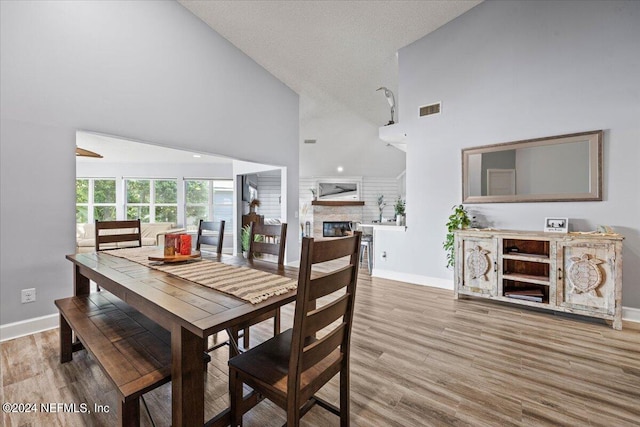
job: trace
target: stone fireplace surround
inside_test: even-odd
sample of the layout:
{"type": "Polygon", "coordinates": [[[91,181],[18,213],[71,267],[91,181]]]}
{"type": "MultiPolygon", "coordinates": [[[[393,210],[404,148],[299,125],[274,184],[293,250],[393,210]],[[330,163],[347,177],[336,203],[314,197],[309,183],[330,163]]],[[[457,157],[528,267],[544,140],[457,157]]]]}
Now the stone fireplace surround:
{"type": "Polygon", "coordinates": [[[352,222],[362,222],[364,202],[336,202],[329,204],[317,204],[320,202],[313,202],[312,205],[313,210],[312,215],[313,224],[312,237],[317,238],[323,238],[323,222],[330,221],[335,222],[339,221],[352,222]]]}

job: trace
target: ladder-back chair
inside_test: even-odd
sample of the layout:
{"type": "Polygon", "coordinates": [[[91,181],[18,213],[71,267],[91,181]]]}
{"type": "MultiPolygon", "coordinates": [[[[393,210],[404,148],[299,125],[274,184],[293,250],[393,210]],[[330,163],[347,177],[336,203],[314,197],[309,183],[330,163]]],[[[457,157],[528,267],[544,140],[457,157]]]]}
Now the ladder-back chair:
{"type": "Polygon", "coordinates": [[[221,220],[218,225],[216,222],[204,221],[201,219],[199,223],[196,246],[196,250],[200,251],[202,245],[215,246],[217,255],[221,255],[223,246],[225,224],[225,220],[221,220]],[[209,233],[217,232],[217,235],[209,234],[205,232],[211,232],[209,233]]]}
{"type": "MultiPolygon", "coordinates": [[[[250,226],[250,240],[248,254],[249,261],[256,258],[258,254],[262,255],[267,254],[277,256],[277,263],[280,267],[284,265],[287,225],[286,223],[278,224],[265,224],[252,222],[250,226]]],[[[281,312],[279,307],[275,310],[267,313],[259,317],[252,319],[246,324],[231,330],[232,337],[237,343],[239,336],[238,329],[243,329],[243,346],[246,350],[250,345],[250,335],[249,331],[251,326],[273,318],[274,326],[274,336],[280,333],[281,327],[281,312]]],[[[232,351],[231,355],[235,355],[232,351]]]]}
{"type": "MultiPolygon", "coordinates": [[[[101,221],[95,219],[95,252],[106,250],[115,249],[126,247],[142,247],[141,223],[139,218],[135,220],[101,221]],[[124,243],[128,242],[127,246],[121,246],[117,243],[124,243]]],[[[100,291],[100,287],[96,285],[97,290],[100,291]]]]}
{"type": "Polygon", "coordinates": [[[104,250],[114,249],[126,247],[142,247],[141,224],[139,218],[135,220],[103,221],[95,220],[95,248],[96,252],[104,250]],[[129,244],[122,246],[117,243],[129,242],[129,244]]]}
{"type": "Polygon", "coordinates": [[[354,236],[315,242],[312,237],[303,239],[293,328],[229,360],[230,377],[229,381],[231,401],[230,413],[232,427],[237,426],[248,407],[243,398],[243,384],[250,386],[253,390],[287,411],[287,427],[298,426],[300,418],[316,403],[340,416],[340,426],[349,426],[349,364],[350,342],[359,259],[361,232],[355,232],[354,236]],[[340,409],[314,395],[323,385],[340,372],[340,409]],[[347,266],[339,267],[327,274],[312,274],[312,265],[349,256],[347,266]]]}

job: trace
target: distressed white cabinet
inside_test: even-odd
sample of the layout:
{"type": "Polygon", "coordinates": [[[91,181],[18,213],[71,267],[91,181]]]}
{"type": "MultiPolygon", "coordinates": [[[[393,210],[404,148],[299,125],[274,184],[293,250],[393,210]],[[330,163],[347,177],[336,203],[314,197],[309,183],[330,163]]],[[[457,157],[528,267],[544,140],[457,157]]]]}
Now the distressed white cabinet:
{"type": "Polygon", "coordinates": [[[498,250],[497,239],[490,237],[485,237],[465,236],[456,241],[455,269],[459,286],[456,286],[456,293],[461,292],[468,295],[483,296],[489,296],[494,297],[498,295],[497,267],[497,256],[498,250]]]}
{"type": "Polygon", "coordinates": [[[455,244],[455,297],[462,295],[488,298],[518,304],[606,319],[612,321],[613,328],[621,330],[622,278],[622,236],[614,235],[570,233],[566,234],[504,230],[473,230],[456,231],[455,244]]]}

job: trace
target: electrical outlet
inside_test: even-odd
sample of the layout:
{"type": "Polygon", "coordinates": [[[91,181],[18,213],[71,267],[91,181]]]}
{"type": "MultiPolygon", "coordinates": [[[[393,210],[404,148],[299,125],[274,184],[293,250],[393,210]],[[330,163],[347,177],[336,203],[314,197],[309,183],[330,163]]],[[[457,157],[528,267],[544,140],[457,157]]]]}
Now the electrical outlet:
{"type": "Polygon", "coordinates": [[[34,288],[28,288],[30,289],[25,289],[21,290],[21,301],[23,304],[26,303],[35,302],[36,300],[36,289],[34,288]]]}

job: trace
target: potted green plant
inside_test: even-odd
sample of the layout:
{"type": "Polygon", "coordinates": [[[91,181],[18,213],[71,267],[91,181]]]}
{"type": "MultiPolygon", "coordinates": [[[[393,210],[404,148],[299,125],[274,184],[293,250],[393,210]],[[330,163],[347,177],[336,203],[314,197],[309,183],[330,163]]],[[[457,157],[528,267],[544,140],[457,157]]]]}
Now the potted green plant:
{"type": "Polygon", "coordinates": [[[446,223],[447,231],[446,239],[443,243],[443,247],[447,253],[447,268],[452,268],[455,264],[455,255],[454,234],[456,230],[466,228],[470,223],[470,219],[467,211],[462,204],[458,205],[455,205],[451,208],[455,211],[448,218],[448,222],[446,223]]]}
{"type": "Polygon", "coordinates": [[[405,224],[405,218],[406,202],[401,198],[399,196],[394,205],[394,209],[396,217],[396,225],[401,226],[405,224]]]}
{"type": "MultiPolygon", "coordinates": [[[[246,259],[250,244],[250,225],[246,225],[242,228],[241,235],[241,247],[243,255],[246,259]]],[[[263,241],[263,236],[259,235],[254,235],[254,242],[259,242],[263,241]]],[[[258,257],[261,255],[258,253],[254,253],[254,256],[258,257]]]]}

